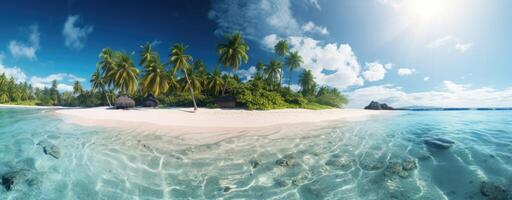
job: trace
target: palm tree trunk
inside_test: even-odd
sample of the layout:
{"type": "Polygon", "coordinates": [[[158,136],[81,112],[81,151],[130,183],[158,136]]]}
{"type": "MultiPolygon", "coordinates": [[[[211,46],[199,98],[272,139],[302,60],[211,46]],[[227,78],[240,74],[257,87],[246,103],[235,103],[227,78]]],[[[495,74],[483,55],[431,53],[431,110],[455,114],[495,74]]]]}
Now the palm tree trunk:
{"type": "Polygon", "coordinates": [[[194,107],[194,111],[198,110],[197,109],[196,101],[195,100],[193,89],[189,78],[186,71],[184,70],[183,70],[186,77],[187,82],[188,82],[191,95],[193,102],[194,107]]]}
{"type": "Polygon", "coordinates": [[[225,92],[227,88],[228,80],[231,75],[231,71],[230,71],[227,77],[224,81],[224,86],[223,87],[221,96],[224,96],[225,94],[225,92]]]}
{"type": "Polygon", "coordinates": [[[106,99],[109,106],[110,107],[112,107],[111,103],[106,92],[104,87],[102,86],[101,88],[103,93],[104,93],[106,99]]]}

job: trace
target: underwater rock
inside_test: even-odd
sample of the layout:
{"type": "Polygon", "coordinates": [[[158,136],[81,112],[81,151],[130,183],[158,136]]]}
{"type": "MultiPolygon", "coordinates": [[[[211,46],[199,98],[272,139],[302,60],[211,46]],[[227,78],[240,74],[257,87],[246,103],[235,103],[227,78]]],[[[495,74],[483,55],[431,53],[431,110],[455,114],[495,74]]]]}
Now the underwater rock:
{"type": "Polygon", "coordinates": [[[504,186],[500,184],[483,181],[480,186],[480,192],[481,194],[489,199],[496,200],[506,200],[512,198],[512,194],[508,194],[509,192],[504,186]]]}
{"type": "Polygon", "coordinates": [[[229,186],[225,186],[223,190],[223,192],[227,192],[231,191],[232,188],[229,186]]]}
{"type": "Polygon", "coordinates": [[[384,173],[386,177],[390,177],[394,175],[399,175],[400,177],[407,176],[407,172],[403,171],[403,168],[401,163],[399,162],[390,162],[386,168],[384,172],[384,173]]]}
{"type": "Polygon", "coordinates": [[[352,166],[351,167],[352,163],[351,160],[341,159],[335,159],[331,158],[325,162],[325,165],[328,166],[338,168],[344,170],[349,170],[352,166]]]}
{"type": "Polygon", "coordinates": [[[415,160],[411,159],[408,159],[404,160],[402,164],[403,170],[410,171],[416,169],[417,169],[417,164],[415,160]]]}
{"type": "Polygon", "coordinates": [[[305,183],[310,176],[311,174],[309,172],[305,171],[306,172],[301,172],[298,176],[292,179],[292,184],[296,186],[299,186],[305,183]]]}
{"type": "Polygon", "coordinates": [[[275,163],[280,166],[283,167],[288,167],[294,164],[295,160],[293,157],[288,157],[286,158],[281,158],[277,160],[276,161],[275,163]]]}
{"type": "Polygon", "coordinates": [[[432,139],[429,139],[424,141],[425,145],[426,145],[433,148],[440,149],[448,149],[454,145],[455,143],[456,142],[443,138],[436,138],[432,139]]]}
{"type": "Polygon", "coordinates": [[[1,183],[7,191],[9,191],[13,189],[17,183],[22,182],[27,180],[29,176],[29,171],[27,170],[19,170],[15,171],[12,171],[2,175],[1,179],[1,183]]]}
{"type": "Polygon", "coordinates": [[[57,159],[59,159],[61,155],[61,153],[60,148],[55,145],[52,143],[46,140],[41,140],[37,145],[41,146],[43,148],[43,152],[47,155],[49,155],[57,159]]]}
{"type": "Polygon", "coordinates": [[[261,163],[261,161],[257,159],[251,159],[249,162],[251,166],[253,169],[258,167],[261,163]]]}

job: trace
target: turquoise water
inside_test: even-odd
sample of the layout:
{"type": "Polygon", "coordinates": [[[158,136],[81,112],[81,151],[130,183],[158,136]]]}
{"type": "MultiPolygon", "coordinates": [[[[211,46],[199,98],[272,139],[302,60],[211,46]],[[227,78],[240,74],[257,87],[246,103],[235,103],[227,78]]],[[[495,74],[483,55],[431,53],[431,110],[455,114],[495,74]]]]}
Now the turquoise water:
{"type": "Polygon", "coordinates": [[[213,144],[191,145],[179,139],[156,133],[106,128],[86,127],[65,123],[49,110],[11,109],[0,109],[0,173],[3,185],[9,185],[7,179],[14,177],[10,190],[0,185],[0,199],[335,199],[512,199],[512,111],[457,111],[435,112],[402,112],[398,115],[377,117],[364,121],[338,123],[281,138],[271,136],[287,130],[278,128],[258,130],[268,132],[266,136],[241,136],[228,139],[213,144]],[[426,139],[446,146],[426,145],[426,139]]]}

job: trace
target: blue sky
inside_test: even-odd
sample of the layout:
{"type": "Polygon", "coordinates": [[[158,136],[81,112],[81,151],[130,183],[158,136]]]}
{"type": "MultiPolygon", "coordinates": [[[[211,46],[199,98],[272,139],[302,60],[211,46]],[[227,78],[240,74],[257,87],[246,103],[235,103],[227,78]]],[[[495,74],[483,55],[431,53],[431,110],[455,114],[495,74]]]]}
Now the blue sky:
{"type": "MultiPolygon", "coordinates": [[[[69,90],[72,81],[79,80],[88,88],[88,80],[95,67],[100,50],[105,47],[134,53],[133,60],[138,61],[139,44],[153,41],[162,58],[166,58],[171,45],[177,42],[189,45],[188,52],[196,59],[203,59],[211,69],[217,67],[215,49],[225,32],[240,31],[245,35],[251,47],[249,61],[238,74],[248,79],[255,70],[251,67],[259,60],[267,61],[274,56],[270,49],[278,39],[289,39],[293,51],[297,51],[305,58],[304,68],[311,69],[318,83],[341,89],[352,100],[348,107],[360,107],[372,100],[377,100],[397,106],[426,105],[451,107],[512,106],[512,86],[509,76],[512,72],[510,61],[512,26],[512,14],[506,9],[512,7],[512,2],[504,0],[489,1],[485,0],[366,0],[362,1],[300,0],[264,0],[242,1],[221,0],[167,1],[84,1],[80,0],[43,2],[22,0],[15,2],[2,2],[0,8],[0,70],[20,81],[27,81],[38,87],[45,87],[54,79],[60,81],[60,90],[69,90]]],[[[297,79],[298,72],[294,72],[293,81],[297,79]]]]}

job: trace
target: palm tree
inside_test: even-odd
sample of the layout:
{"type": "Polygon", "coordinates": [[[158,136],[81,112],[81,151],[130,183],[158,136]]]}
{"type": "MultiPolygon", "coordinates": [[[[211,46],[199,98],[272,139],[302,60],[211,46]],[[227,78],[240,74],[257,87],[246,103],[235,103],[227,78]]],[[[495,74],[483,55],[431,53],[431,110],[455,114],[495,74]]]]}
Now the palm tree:
{"type": "Polygon", "coordinates": [[[122,94],[129,95],[135,93],[137,86],[137,81],[138,83],[137,77],[139,72],[137,68],[135,67],[133,62],[128,54],[124,53],[117,53],[114,59],[114,63],[115,69],[107,75],[108,79],[112,81],[115,87],[120,89],[122,94]]]}
{"type": "Polygon", "coordinates": [[[292,72],[296,69],[300,68],[300,67],[303,63],[302,57],[295,51],[296,52],[291,52],[287,58],[286,59],[286,65],[288,66],[289,74],[288,87],[291,87],[292,72]]]}
{"type": "MultiPolygon", "coordinates": [[[[176,44],[171,48],[171,53],[169,57],[170,61],[174,66],[174,71],[176,71],[181,69],[185,75],[185,77],[189,86],[191,83],[187,73],[188,69],[190,68],[189,61],[192,61],[192,56],[185,54],[185,51],[186,47],[182,44],[176,44]]],[[[193,87],[189,87],[191,97],[192,97],[194,107],[194,111],[196,111],[197,107],[194,95],[193,87]]]]}
{"type": "MultiPolygon", "coordinates": [[[[249,58],[247,53],[249,50],[249,46],[245,42],[240,32],[238,32],[231,35],[227,35],[224,43],[219,44],[217,48],[217,52],[219,56],[219,63],[225,67],[229,67],[236,72],[239,68],[242,62],[247,63],[249,58]]],[[[222,93],[224,95],[226,88],[227,84],[225,84],[222,93]]]]}
{"type": "Polygon", "coordinates": [[[114,62],[114,52],[109,48],[103,48],[99,56],[100,57],[100,61],[98,64],[98,66],[101,71],[101,77],[106,85],[111,86],[113,83],[112,79],[108,75],[113,71],[114,71],[116,66],[114,62]]]}
{"type": "Polygon", "coordinates": [[[272,89],[276,89],[274,87],[274,85],[279,84],[281,77],[282,63],[279,61],[275,60],[271,60],[264,70],[265,75],[268,81],[271,83],[272,89]]]}
{"type": "Polygon", "coordinates": [[[224,84],[224,80],[221,72],[218,68],[214,70],[212,74],[210,74],[209,79],[207,84],[207,88],[211,91],[212,95],[213,93],[216,97],[222,91],[224,84]]]}
{"type": "Polygon", "coordinates": [[[79,81],[75,81],[73,85],[73,95],[77,96],[83,93],[84,91],[79,81]]]}
{"type": "Polygon", "coordinates": [[[165,72],[164,65],[160,63],[158,55],[152,55],[149,61],[145,61],[146,65],[142,79],[143,93],[145,96],[150,93],[157,96],[161,93],[165,93],[169,88],[169,75],[165,72]]]}
{"type": "Polygon", "coordinates": [[[274,50],[277,55],[281,57],[283,57],[287,55],[289,51],[289,46],[287,40],[281,40],[274,46],[274,50]]]}
{"type": "Polygon", "coordinates": [[[151,43],[147,42],[146,44],[139,46],[143,49],[139,52],[141,59],[139,65],[145,66],[149,63],[153,56],[152,47],[151,43]]]}
{"type": "Polygon", "coordinates": [[[315,94],[316,84],[314,80],[314,78],[310,70],[304,70],[304,71],[299,78],[299,83],[302,89],[301,88],[301,93],[305,96],[314,96],[315,94]]]}
{"type": "Polygon", "coordinates": [[[206,88],[207,81],[208,77],[208,72],[206,68],[206,66],[202,60],[198,59],[193,64],[192,72],[191,75],[197,77],[200,83],[201,88],[206,88]]]}
{"type": "Polygon", "coordinates": [[[101,74],[100,69],[98,69],[92,74],[90,82],[91,84],[91,88],[93,92],[99,89],[103,93],[105,94],[105,97],[110,108],[112,106],[110,102],[110,100],[107,93],[106,94],[104,80],[101,76],[101,74]]]}
{"type": "Polygon", "coordinates": [[[265,67],[265,65],[260,59],[256,65],[256,70],[257,70],[256,74],[258,77],[262,77],[263,76],[263,72],[265,67]]]}

